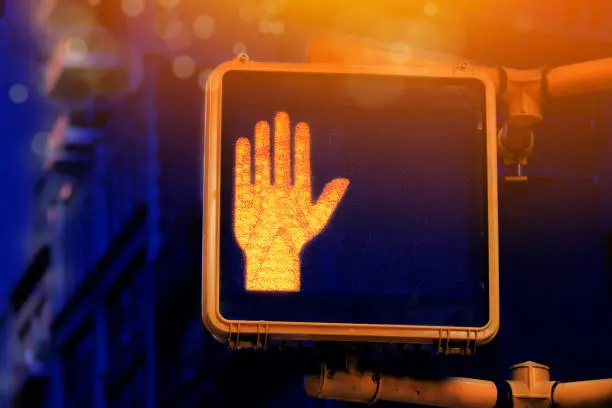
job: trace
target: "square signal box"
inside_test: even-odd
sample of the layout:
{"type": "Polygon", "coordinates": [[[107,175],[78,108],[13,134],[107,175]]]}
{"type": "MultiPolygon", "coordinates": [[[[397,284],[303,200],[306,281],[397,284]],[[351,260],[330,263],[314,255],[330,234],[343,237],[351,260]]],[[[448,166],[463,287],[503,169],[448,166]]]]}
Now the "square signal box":
{"type": "Polygon", "coordinates": [[[475,346],[492,340],[499,328],[498,261],[497,166],[495,88],[487,76],[472,70],[459,70],[452,67],[353,67],[318,64],[259,63],[242,56],[218,67],[210,74],[206,88],[204,189],[203,284],[203,321],[214,337],[235,347],[264,347],[278,340],[470,344],[475,346]]]}

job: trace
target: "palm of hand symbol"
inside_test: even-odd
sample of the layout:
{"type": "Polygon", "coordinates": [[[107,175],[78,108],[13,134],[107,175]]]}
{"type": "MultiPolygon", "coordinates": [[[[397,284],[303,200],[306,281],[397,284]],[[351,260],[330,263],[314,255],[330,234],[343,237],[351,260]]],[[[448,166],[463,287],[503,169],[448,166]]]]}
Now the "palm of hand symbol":
{"type": "Polygon", "coordinates": [[[342,199],[350,181],[341,177],[328,183],[314,205],[312,199],[310,159],[310,129],[306,123],[301,122],[296,125],[293,162],[294,168],[294,181],[292,185],[290,169],[291,161],[290,142],[291,132],[289,115],[280,111],[274,118],[274,183],[270,179],[271,168],[270,151],[270,125],[262,120],[255,125],[254,156],[255,166],[254,183],[251,182],[251,144],[248,138],[239,138],[236,144],[234,219],[234,231],[236,238],[246,257],[246,289],[252,291],[300,291],[300,254],[305,245],[323,230],[342,199]]]}

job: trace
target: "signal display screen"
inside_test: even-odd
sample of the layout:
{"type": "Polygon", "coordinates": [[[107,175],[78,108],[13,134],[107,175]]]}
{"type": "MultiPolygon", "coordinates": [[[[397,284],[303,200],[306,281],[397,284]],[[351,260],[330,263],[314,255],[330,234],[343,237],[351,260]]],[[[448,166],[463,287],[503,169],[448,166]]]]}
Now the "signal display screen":
{"type": "Polygon", "coordinates": [[[225,73],[222,84],[220,227],[220,311],[225,319],[311,322],[480,327],[488,323],[488,240],[485,107],[485,84],[473,78],[422,78],[395,76],[239,71],[225,73]]]}

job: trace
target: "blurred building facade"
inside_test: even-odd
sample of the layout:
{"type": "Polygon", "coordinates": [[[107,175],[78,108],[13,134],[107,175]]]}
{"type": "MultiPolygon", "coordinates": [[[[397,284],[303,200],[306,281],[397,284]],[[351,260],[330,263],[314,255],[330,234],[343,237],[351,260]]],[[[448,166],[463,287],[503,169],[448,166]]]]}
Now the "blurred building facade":
{"type": "Polygon", "coordinates": [[[39,60],[38,47],[32,36],[28,16],[31,10],[29,2],[0,1],[0,90],[0,141],[2,148],[0,187],[4,194],[0,209],[6,218],[0,231],[2,276],[0,290],[0,407],[12,406],[10,402],[15,389],[31,390],[31,386],[36,387],[44,371],[36,351],[44,352],[48,333],[43,322],[48,315],[44,297],[44,284],[37,284],[49,277],[45,265],[48,260],[49,251],[38,245],[32,213],[36,205],[33,199],[33,185],[40,171],[40,157],[37,153],[36,144],[46,129],[46,122],[54,113],[46,108],[46,96],[39,88],[40,80],[36,66],[39,60]],[[31,367],[32,382],[24,380],[31,367]]]}
{"type": "MultiPolygon", "coordinates": [[[[119,1],[31,0],[28,11],[35,48],[39,51],[41,85],[48,97],[49,131],[39,180],[31,187],[35,197],[33,255],[12,292],[3,330],[8,370],[6,390],[12,406],[57,408],[238,406],[242,405],[292,407],[342,406],[346,404],[307,399],[302,390],[301,362],[297,354],[232,354],[205,333],[200,316],[203,84],[210,69],[244,51],[256,60],[306,61],[308,35],[362,25],[363,11],[338,17],[343,23],[315,24],[305,14],[274,9],[276,2],[119,1]]],[[[612,327],[603,320],[612,313],[612,273],[596,261],[606,252],[605,236],[612,234],[612,217],[600,209],[612,200],[612,171],[603,152],[611,151],[610,97],[604,94],[547,105],[546,124],[539,130],[537,151],[532,169],[534,187],[500,186],[504,257],[509,272],[502,279],[502,330],[497,340],[478,359],[466,364],[458,375],[503,378],[509,365],[530,358],[553,366],[553,378],[570,380],[609,376],[610,357],[588,361],[597,354],[573,345],[584,343],[581,333],[572,332],[562,316],[590,322],[598,328],[589,343],[593,349],[605,349],[612,327]],[[572,214],[588,211],[602,213],[600,222],[573,224],[572,214]],[[572,349],[568,352],[550,346],[551,337],[572,349]],[[562,238],[549,227],[556,223],[565,230],[562,238]],[[584,269],[583,257],[593,257],[593,267],[584,269]],[[567,201],[577,191],[584,194],[582,200],[567,201]],[[574,273],[582,273],[582,287],[576,286],[574,273]],[[529,300],[541,306],[539,312],[528,309],[529,300]],[[556,254],[568,246],[576,249],[571,254],[556,254]],[[551,200],[565,205],[547,208],[551,200]],[[555,259],[542,262],[542,253],[555,259]],[[541,236],[540,240],[524,239],[532,235],[541,236]]],[[[514,36],[517,30],[589,41],[612,42],[604,23],[595,33],[579,19],[565,22],[575,11],[553,20],[535,12],[503,21],[504,13],[484,8],[464,11],[483,24],[494,24],[514,36]],[[558,25],[536,30],[541,21],[558,21],[558,25]]],[[[450,55],[464,54],[492,64],[499,63],[497,51],[480,49],[477,41],[468,39],[464,49],[446,49],[450,55]]],[[[374,37],[385,42],[409,41],[399,34],[403,22],[395,20],[396,33],[374,37]]],[[[579,60],[606,52],[596,46],[592,54],[575,57],[579,60]]],[[[412,12],[419,13],[429,10],[419,3],[412,12]]],[[[509,61],[522,64],[518,51],[509,61]]]]}

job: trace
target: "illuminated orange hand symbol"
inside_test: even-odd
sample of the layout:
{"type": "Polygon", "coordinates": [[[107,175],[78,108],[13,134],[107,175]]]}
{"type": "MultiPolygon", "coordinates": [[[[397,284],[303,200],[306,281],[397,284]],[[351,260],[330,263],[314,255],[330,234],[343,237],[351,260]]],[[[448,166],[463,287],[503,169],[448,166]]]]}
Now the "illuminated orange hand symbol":
{"type": "Polygon", "coordinates": [[[292,185],[290,172],[291,160],[290,141],[291,135],[290,120],[287,113],[279,112],[275,116],[274,131],[274,182],[271,181],[270,136],[270,125],[263,120],[256,124],[254,140],[255,148],[254,156],[255,166],[254,184],[251,180],[251,144],[247,138],[239,138],[236,144],[234,230],[236,238],[246,257],[246,289],[252,291],[300,291],[300,254],[304,246],[325,227],[349,185],[349,180],[340,178],[332,181],[327,184],[318,200],[313,205],[312,196],[310,160],[310,130],[306,123],[298,123],[295,129],[294,154],[294,181],[292,185]]]}

